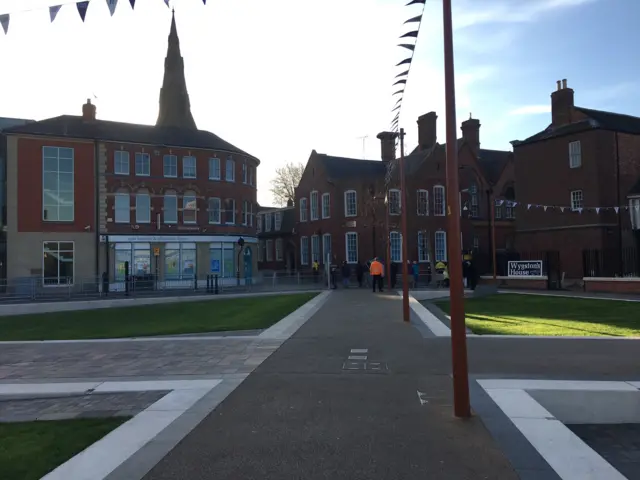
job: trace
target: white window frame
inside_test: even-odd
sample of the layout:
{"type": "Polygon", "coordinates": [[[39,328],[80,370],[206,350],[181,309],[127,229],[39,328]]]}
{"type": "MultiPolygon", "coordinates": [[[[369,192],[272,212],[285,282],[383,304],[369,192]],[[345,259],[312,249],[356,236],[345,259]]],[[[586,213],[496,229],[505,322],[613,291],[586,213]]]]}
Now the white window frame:
{"type": "Polygon", "coordinates": [[[248,224],[248,211],[249,205],[247,200],[243,200],[242,215],[242,225],[247,226],[248,224]]]}
{"type": "Polygon", "coordinates": [[[640,197],[633,196],[629,198],[629,208],[631,220],[632,229],[636,230],[640,229],[640,197]]]}
{"type": "Polygon", "coordinates": [[[122,192],[116,192],[114,196],[114,223],[121,224],[129,224],[131,219],[130,211],[131,209],[130,194],[122,192]],[[119,199],[122,203],[122,201],[126,201],[126,208],[125,210],[124,205],[118,206],[119,199]],[[119,217],[118,212],[120,212],[124,216],[119,217]],[[126,219],[124,214],[126,211],[126,219]]]}
{"type": "Polygon", "coordinates": [[[263,219],[263,215],[261,214],[256,214],[256,231],[257,233],[261,233],[262,231],[263,219]]]}
{"type": "Polygon", "coordinates": [[[302,236],[304,237],[300,237],[300,261],[301,265],[309,265],[309,238],[306,236],[302,236]]]}
{"type": "Polygon", "coordinates": [[[315,221],[319,219],[319,191],[312,191],[310,194],[310,220],[315,221]]]}
{"type": "Polygon", "coordinates": [[[471,198],[470,206],[469,210],[471,218],[477,218],[479,215],[479,202],[478,189],[477,185],[474,184],[470,186],[469,191],[471,198]]]}
{"type": "Polygon", "coordinates": [[[345,258],[348,264],[356,264],[358,261],[358,232],[345,232],[345,258]],[[350,239],[355,239],[355,252],[350,252],[350,239]],[[350,253],[355,253],[354,255],[350,255],[350,253]]]}
{"type": "Polygon", "coordinates": [[[225,181],[230,182],[235,182],[235,161],[232,157],[228,157],[226,160],[225,167],[225,181]]]}
{"type": "Polygon", "coordinates": [[[434,262],[447,262],[447,236],[446,231],[442,230],[434,232],[434,262]],[[443,247],[441,250],[439,247],[439,241],[442,242],[443,247]]]}
{"type": "Polygon", "coordinates": [[[403,259],[402,242],[402,234],[397,231],[391,231],[389,235],[390,235],[390,252],[391,262],[396,263],[402,263],[403,259]]]}
{"type": "Polygon", "coordinates": [[[114,151],[114,175],[130,175],[130,156],[128,151],[122,150],[114,151]],[[126,169],[122,166],[126,165],[126,169]]]}
{"type": "Polygon", "coordinates": [[[188,178],[193,179],[197,178],[197,161],[195,156],[183,156],[182,161],[182,178],[188,178]]]}
{"type": "Polygon", "coordinates": [[[254,222],[253,219],[254,216],[253,211],[253,203],[251,202],[249,202],[248,219],[249,223],[247,224],[252,227],[254,222]]]}
{"type": "Polygon", "coordinates": [[[75,241],[42,241],[42,275],[43,285],[46,287],[55,287],[62,286],[73,285],[75,280],[75,241]],[[44,256],[45,252],[45,244],[57,244],[56,252],[72,252],[72,275],[71,282],[65,281],[61,281],[60,272],[60,262],[58,259],[58,272],[57,279],[56,283],[51,283],[46,281],[48,277],[45,277],[45,264],[44,266],[45,258],[44,256]],[[63,243],[67,243],[72,245],[72,250],[61,250],[59,246],[63,243]]]}
{"type": "Polygon", "coordinates": [[[178,198],[176,192],[172,191],[164,194],[163,199],[163,224],[169,224],[173,225],[178,223],[178,198]],[[167,198],[171,198],[174,203],[175,207],[173,211],[174,217],[175,218],[167,220],[167,198]]]}
{"type": "Polygon", "coordinates": [[[275,257],[276,261],[282,261],[284,257],[283,256],[283,242],[282,238],[277,238],[275,242],[275,257]]]}
{"type": "Polygon", "coordinates": [[[578,211],[584,208],[584,199],[583,190],[579,189],[580,190],[575,190],[571,191],[570,195],[571,203],[571,211],[578,211]],[[579,199],[575,198],[579,196],[579,199]]]}
{"type": "Polygon", "coordinates": [[[358,212],[357,203],[357,193],[354,189],[344,191],[344,211],[345,217],[356,217],[358,212]],[[351,203],[349,199],[352,194],[353,198],[353,210],[350,210],[350,203],[351,203]]]}
{"type": "Polygon", "coordinates": [[[326,266],[327,262],[326,258],[328,253],[331,254],[332,250],[332,245],[331,234],[325,233],[322,237],[322,253],[323,259],[321,263],[322,264],[326,266]],[[327,244],[329,248],[327,250],[327,244]]]}
{"type": "Polygon", "coordinates": [[[330,218],[331,208],[331,206],[330,193],[323,193],[321,199],[321,215],[322,219],[326,219],[330,218]]]}
{"type": "Polygon", "coordinates": [[[209,157],[209,169],[208,176],[209,180],[221,180],[221,165],[220,158],[216,157],[209,157]]]}
{"type": "Polygon", "coordinates": [[[136,193],[136,224],[151,224],[151,197],[149,191],[144,193],[136,193]],[[148,207],[149,208],[145,209],[148,216],[148,219],[141,218],[139,214],[141,213],[139,201],[142,197],[146,197],[148,201],[148,207]]]}
{"type": "Polygon", "coordinates": [[[135,155],[135,176],[150,176],[150,153],[136,152],[135,155]]]}
{"type": "Polygon", "coordinates": [[[571,169],[578,168],[582,166],[581,152],[581,143],[578,139],[578,141],[573,141],[569,143],[569,166],[571,169]]]}
{"type": "Polygon", "coordinates": [[[417,200],[417,209],[416,211],[418,216],[429,216],[429,191],[425,189],[418,189],[416,194],[417,200]]]}
{"type": "Polygon", "coordinates": [[[401,214],[401,193],[400,189],[389,189],[388,194],[388,205],[389,215],[396,216],[401,214]]]}
{"type": "Polygon", "coordinates": [[[249,184],[252,186],[254,186],[255,178],[255,169],[253,166],[249,166],[249,184]]]}
{"type": "Polygon", "coordinates": [[[433,188],[433,206],[434,216],[446,216],[446,194],[445,187],[441,185],[435,185],[433,188]],[[438,209],[438,193],[436,192],[441,192],[441,207],[442,208],[438,209]]]}
{"type": "Polygon", "coordinates": [[[496,220],[501,219],[502,219],[502,205],[500,204],[495,200],[494,201],[494,215],[496,220]]]}
{"type": "Polygon", "coordinates": [[[321,248],[320,240],[320,236],[318,235],[315,235],[311,236],[311,260],[312,262],[316,261],[320,262],[321,248]]]}
{"type": "Polygon", "coordinates": [[[258,244],[258,262],[263,262],[265,261],[265,257],[266,243],[264,240],[260,240],[258,244]]]}
{"type": "Polygon", "coordinates": [[[273,261],[273,240],[269,238],[266,242],[266,261],[269,262],[273,261]]]}
{"type": "Polygon", "coordinates": [[[308,213],[307,202],[307,198],[302,197],[300,200],[299,210],[300,222],[307,222],[308,220],[307,211],[308,213]]]}
{"type": "Polygon", "coordinates": [[[269,233],[272,229],[273,225],[273,213],[271,212],[267,212],[269,213],[264,214],[264,231],[269,233]]]}
{"type": "Polygon", "coordinates": [[[222,203],[221,198],[217,197],[209,197],[207,205],[208,209],[208,223],[217,225],[221,224],[222,212],[222,203]],[[217,221],[216,218],[216,209],[217,211],[217,221]],[[217,210],[216,207],[216,201],[217,203],[217,210]]]}
{"type": "Polygon", "coordinates": [[[515,219],[515,215],[516,215],[514,202],[508,200],[504,203],[506,204],[505,209],[505,218],[508,219],[515,219]]]}
{"type": "Polygon", "coordinates": [[[418,231],[417,238],[417,251],[418,249],[417,255],[419,263],[429,263],[430,259],[430,256],[428,240],[428,235],[422,231],[418,231]]]}
{"type": "Polygon", "coordinates": [[[245,160],[242,165],[242,170],[243,184],[247,184],[248,182],[248,166],[245,160]]]}
{"type": "Polygon", "coordinates": [[[279,212],[274,212],[274,230],[278,232],[281,228],[282,222],[282,211],[277,211],[279,212]]]}
{"type": "Polygon", "coordinates": [[[224,216],[225,220],[224,224],[227,225],[235,225],[236,223],[236,204],[235,199],[231,198],[227,198],[226,200],[225,198],[224,207],[225,205],[224,211],[225,215],[224,216]],[[227,221],[227,211],[231,211],[233,216],[232,215],[232,220],[231,222],[227,221]],[[231,210],[227,209],[227,204],[229,200],[231,203],[231,210]]]}
{"type": "Polygon", "coordinates": [[[198,214],[197,201],[197,196],[195,192],[187,192],[189,193],[182,196],[182,223],[192,225],[197,223],[198,217],[197,212],[198,214]],[[193,220],[186,220],[185,213],[193,211],[193,220]],[[194,209],[187,209],[187,204],[194,202],[194,209]]]}
{"type": "Polygon", "coordinates": [[[163,155],[163,176],[166,178],[177,178],[178,174],[178,164],[176,155],[163,155]]]}
{"type": "MultiPolygon", "coordinates": [[[[73,148],[63,147],[42,146],[42,163],[41,174],[42,184],[41,188],[42,198],[42,206],[41,215],[44,222],[62,222],[66,223],[75,221],[75,152],[73,148]],[[60,193],[71,194],[71,214],[70,218],[60,218],[60,210],[64,207],[60,198],[60,193]],[[63,149],[68,154],[70,151],[71,171],[61,171],[60,168],[61,155],[60,154],[63,149]],[[49,174],[55,174],[56,182],[56,188],[51,190],[45,188],[45,177],[49,174]],[[70,176],[70,180],[71,190],[62,190],[60,180],[61,176],[70,176]],[[46,204],[47,194],[50,190],[50,197],[56,199],[56,204],[52,203],[46,204]],[[55,170],[50,169],[47,160],[52,160],[55,158],[56,164],[55,170]],[[47,213],[55,208],[56,214],[54,219],[47,213]],[[55,157],[53,156],[55,151],[55,157]]],[[[69,157],[65,157],[64,160],[69,160],[69,157]]]]}

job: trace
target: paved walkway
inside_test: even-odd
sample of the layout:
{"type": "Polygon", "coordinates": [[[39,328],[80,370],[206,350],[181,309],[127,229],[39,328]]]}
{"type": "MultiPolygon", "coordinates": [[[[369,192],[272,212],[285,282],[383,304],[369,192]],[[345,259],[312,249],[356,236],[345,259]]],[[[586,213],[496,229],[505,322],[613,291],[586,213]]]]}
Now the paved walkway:
{"type": "Polygon", "coordinates": [[[518,476],[478,417],[465,421],[452,418],[450,364],[443,339],[425,339],[418,329],[402,323],[400,298],[394,295],[376,295],[364,290],[334,291],[327,303],[289,340],[270,356],[213,412],[144,477],[149,480],[202,479],[389,479],[471,480],[484,479],[516,480],[518,476]]]}

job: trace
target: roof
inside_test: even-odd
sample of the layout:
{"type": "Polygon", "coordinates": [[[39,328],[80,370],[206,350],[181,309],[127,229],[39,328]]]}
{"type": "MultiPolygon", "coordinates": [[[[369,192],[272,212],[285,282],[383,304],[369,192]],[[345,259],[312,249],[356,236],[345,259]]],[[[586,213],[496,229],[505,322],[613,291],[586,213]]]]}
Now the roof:
{"type": "Polygon", "coordinates": [[[213,133],[201,130],[173,127],[160,127],[102,120],[86,121],[81,116],[64,115],[7,129],[4,133],[13,134],[23,134],[75,138],[128,143],[134,143],[173,147],[195,148],[221,151],[254,157],[222,139],[213,133]]]}
{"type": "Polygon", "coordinates": [[[331,156],[324,154],[317,154],[317,158],[323,165],[328,177],[333,178],[341,178],[359,176],[366,176],[368,177],[380,175],[385,175],[386,171],[386,164],[380,160],[363,160],[344,157],[331,156]]]}
{"type": "Polygon", "coordinates": [[[589,130],[594,129],[601,129],[635,135],[640,135],[640,117],[633,116],[598,110],[584,108],[582,107],[574,107],[574,109],[586,115],[588,119],[572,123],[555,128],[551,124],[544,130],[521,141],[513,141],[512,144],[516,147],[520,145],[533,143],[589,130]]]}
{"type": "Polygon", "coordinates": [[[27,123],[31,123],[35,120],[24,119],[5,117],[0,117],[0,131],[13,127],[26,124],[27,123]]]}
{"type": "Polygon", "coordinates": [[[507,151],[480,149],[479,156],[477,159],[478,164],[486,180],[490,183],[494,185],[499,181],[501,174],[509,159],[511,152],[507,151]]]}
{"type": "Polygon", "coordinates": [[[282,208],[275,208],[268,212],[263,211],[259,213],[265,214],[268,213],[274,213],[281,212],[282,216],[281,224],[279,230],[262,231],[259,234],[260,237],[276,237],[281,235],[284,233],[292,233],[295,227],[295,207],[284,207],[282,208]]]}

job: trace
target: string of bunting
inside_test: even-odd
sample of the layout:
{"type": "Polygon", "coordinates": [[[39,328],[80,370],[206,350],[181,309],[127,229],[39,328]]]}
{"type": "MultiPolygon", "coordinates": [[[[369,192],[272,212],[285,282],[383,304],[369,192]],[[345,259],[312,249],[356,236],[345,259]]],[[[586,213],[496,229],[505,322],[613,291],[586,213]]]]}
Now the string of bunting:
{"type": "MultiPolygon", "coordinates": [[[[525,208],[528,210],[537,209],[541,209],[545,212],[553,211],[563,213],[575,213],[580,214],[588,212],[595,212],[596,214],[607,211],[613,211],[617,214],[621,211],[627,211],[630,209],[630,205],[616,206],[594,207],[580,207],[576,208],[569,206],[546,205],[538,204],[524,204],[516,201],[500,200],[495,200],[495,206],[499,207],[504,205],[508,208],[525,208]]],[[[636,211],[640,211],[640,204],[635,204],[634,207],[636,211]]]]}
{"type": "MultiPolygon", "coordinates": [[[[426,5],[426,0],[411,0],[404,6],[409,7],[416,5],[423,5],[419,15],[413,16],[405,21],[403,25],[410,25],[412,29],[400,36],[402,43],[398,45],[401,49],[409,50],[410,54],[396,65],[396,67],[401,67],[402,71],[395,76],[395,81],[392,86],[399,89],[392,94],[392,98],[398,97],[394,106],[391,111],[394,115],[390,127],[392,132],[399,133],[399,121],[402,105],[405,90],[409,76],[422,21],[426,5]]],[[[397,161],[388,163],[385,178],[385,186],[388,187],[397,161]]]]}
{"type": "MultiPolygon", "coordinates": [[[[106,1],[111,16],[113,16],[116,10],[119,0],[84,0],[80,1],[68,2],[46,7],[26,9],[13,12],[0,14],[0,24],[5,35],[9,33],[8,32],[12,15],[19,13],[48,9],[49,12],[50,22],[53,23],[62,7],[71,6],[75,6],[83,23],[85,20],[88,9],[90,3],[101,1],[106,1]]],[[[130,5],[133,10],[136,4],[136,0],[127,0],[130,5]]],[[[170,5],[170,0],[156,0],[159,1],[163,1],[168,8],[170,5]]],[[[203,4],[206,5],[207,0],[202,0],[203,4]]]]}

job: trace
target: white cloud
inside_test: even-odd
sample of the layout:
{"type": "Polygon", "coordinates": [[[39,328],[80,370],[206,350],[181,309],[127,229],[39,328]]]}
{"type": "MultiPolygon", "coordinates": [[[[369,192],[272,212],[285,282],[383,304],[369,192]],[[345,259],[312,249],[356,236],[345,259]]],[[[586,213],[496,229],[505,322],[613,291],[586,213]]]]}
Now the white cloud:
{"type": "Polygon", "coordinates": [[[551,109],[551,105],[545,105],[541,104],[539,105],[528,105],[519,107],[512,110],[507,114],[512,115],[521,116],[524,115],[533,115],[550,113],[551,109]]]}

